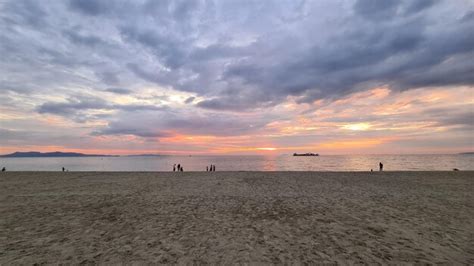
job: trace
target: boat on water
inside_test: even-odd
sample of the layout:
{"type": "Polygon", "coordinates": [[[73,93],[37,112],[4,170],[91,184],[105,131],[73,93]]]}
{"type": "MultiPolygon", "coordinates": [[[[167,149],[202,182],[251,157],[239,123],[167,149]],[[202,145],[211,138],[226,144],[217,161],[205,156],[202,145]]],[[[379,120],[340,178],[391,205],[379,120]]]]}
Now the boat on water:
{"type": "Polygon", "coordinates": [[[319,154],[315,153],[301,153],[303,154],[294,153],[293,156],[319,156],[319,154]]]}

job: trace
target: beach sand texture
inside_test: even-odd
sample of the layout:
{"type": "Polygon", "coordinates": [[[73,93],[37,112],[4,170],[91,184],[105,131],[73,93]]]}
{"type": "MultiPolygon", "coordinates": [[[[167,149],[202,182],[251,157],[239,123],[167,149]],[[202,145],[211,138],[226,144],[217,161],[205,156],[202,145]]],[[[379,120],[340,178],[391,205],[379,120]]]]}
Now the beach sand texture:
{"type": "Polygon", "coordinates": [[[385,172],[364,173],[342,172],[195,172],[173,173],[79,172],[0,172],[0,264],[30,263],[181,263],[284,263],[288,262],[395,263],[409,262],[430,263],[474,263],[474,172],[385,172]]]}

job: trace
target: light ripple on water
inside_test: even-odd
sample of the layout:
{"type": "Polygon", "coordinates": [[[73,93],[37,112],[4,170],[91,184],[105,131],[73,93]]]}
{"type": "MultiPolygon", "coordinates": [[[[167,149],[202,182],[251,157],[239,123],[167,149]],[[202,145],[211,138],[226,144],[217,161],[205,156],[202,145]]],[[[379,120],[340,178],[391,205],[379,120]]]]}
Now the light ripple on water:
{"type": "Polygon", "coordinates": [[[183,165],[185,171],[205,171],[207,165],[214,164],[217,171],[363,171],[378,170],[378,162],[384,162],[384,170],[390,171],[417,170],[444,170],[449,171],[455,168],[463,170],[474,170],[474,155],[331,155],[315,157],[294,157],[290,155],[280,155],[276,156],[170,156],[148,157],[86,157],[64,158],[0,158],[0,167],[6,167],[8,171],[57,171],[64,167],[72,171],[171,171],[174,163],[183,165]]]}

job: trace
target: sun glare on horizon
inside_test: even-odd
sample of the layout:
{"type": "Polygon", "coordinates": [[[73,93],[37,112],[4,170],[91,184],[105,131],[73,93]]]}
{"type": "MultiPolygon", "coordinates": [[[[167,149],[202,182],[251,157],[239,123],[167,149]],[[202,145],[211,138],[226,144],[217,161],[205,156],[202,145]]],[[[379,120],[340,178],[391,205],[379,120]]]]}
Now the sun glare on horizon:
{"type": "Polygon", "coordinates": [[[346,129],[356,131],[362,131],[370,129],[372,126],[368,123],[357,123],[353,124],[348,124],[341,127],[344,129],[346,129]]]}

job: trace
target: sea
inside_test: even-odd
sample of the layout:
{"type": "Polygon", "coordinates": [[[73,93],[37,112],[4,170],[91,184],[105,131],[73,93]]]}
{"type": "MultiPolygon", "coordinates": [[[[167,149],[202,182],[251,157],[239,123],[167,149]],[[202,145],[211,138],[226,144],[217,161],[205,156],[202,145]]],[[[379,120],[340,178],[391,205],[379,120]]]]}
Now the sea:
{"type": "Polygon", "coordinates": [[[110,157],[76,157],[46,158],[0,158],[0,168],[5,167],[7,171],[61,171],[63,166],[70,171],[172,171],[175,163],[183,166],[184,171],[206,171],[206,166],[215,165],[217,171],[368,171],[373,170],[378,172],[379,162],[383,163],[385,171],[451,171],[455,168],[462,170],[474,170],[474,155],[470,154],[442,155],[342,155],[297,156],[287,155],[248,155],[204,156],[200,155],[180,156],[132,156],[110,157]]]}

